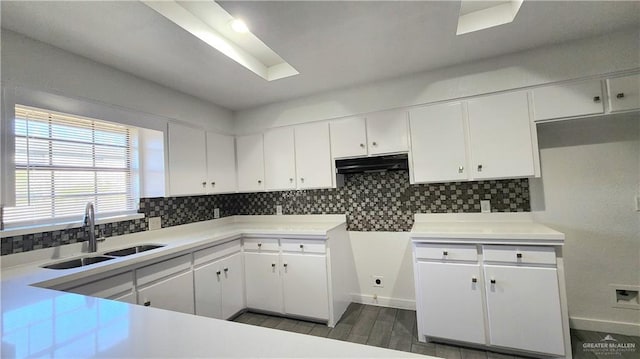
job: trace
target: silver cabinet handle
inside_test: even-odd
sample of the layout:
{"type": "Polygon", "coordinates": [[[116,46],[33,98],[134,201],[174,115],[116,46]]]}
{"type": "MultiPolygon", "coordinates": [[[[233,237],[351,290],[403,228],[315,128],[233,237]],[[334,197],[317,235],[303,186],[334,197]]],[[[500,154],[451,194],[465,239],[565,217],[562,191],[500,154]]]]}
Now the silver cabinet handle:
{"type": "Polygon", "coordinates": [[[217,272],[216,270],[216,275],[219,276],[221,275],[221,271],[219,269],[217,272]]]}
{"type": "Polygon", "coordinates": [[[522,253],[516,253],[516,257],[519,259],[523,258],[522,257],[522,253]]]}
{"type": "Polygon", "coordinates": [[[473,283],[477,283],[477,278],[476,277],[472,277],[471,282],[473,283]]]}
{"type": "Polygon", "coordinates": [[[289,264],[285,263],[282,265],[286,268],[289,266],[287,265],[289,264]]]}
{"type": "Polygon", "coordinates": [[[594,96],[593,98],[593,102],[597,103],[600,102],[601,99],[600,96],[594,96]]]}
{"type": "Polygon", "coordinates": [[[448,256],[448,251],[443,251],[443,256],[448,256]]]}
{"type": "Polygon", "coordinates": [[[205,187],[206,187],[206,182],[202,182],[202,186],[205,187]]]}
{"type": "Polygon", "coordinates": [[[293,178],[289,178],[289,181],[292,182],[293,182],[293,178]]]}
{"type": "Polygon", "coordinates": [[[256,245],[259,247],[263,246],[262,245],[262,243],[260,242],[256,245]]]}
{"type": "Polygon", "coordinates": [[[374,146],[377,146],[377,142],[373,141],[375,142],[372,142],[373,147],[374,146]]]}
{"type": "Polygon", "coordinates": [[[621,99],[625,97],[624,93],[618,93],[616,96],[616,98],[621,99]]]}
{"type": "Polygon", "coordinates": [[[464,168],[463,166],[459,166],[458,171],[459,173],[463,173],[464,172],[464,168]]]}
{"type": "Polygon", "coordinates": [[[303,243],[302,245],[301,243],[299,246],[300,249],[303,249],[304,247],[303,243]]]}
{"type": "Polygon", "coordinates": [[[215,186],[216,182],[211,182],[211,186],[215,186]]]}
{"type": "Polygon", "coordinates": [[[363,148],[366,146],[362,143],[360,143],[360,147],[363,148]]]}
{"type": "Polygon", "coordinates": [[[304,178],[302,177],[300,178],[301,182],[304,182],[304,178]]]}
{"type": "Polygon", "coordinates": [[[144,302],[143,305],[146,306],[151,306],[151,301],[148,300],[144,302]]]}
{"type": "Polygon", "coordinates": [[[271,264],[272,268],[275,268],[276,264],[274,263],[271,264]]]}
{"type": "Polygon", "coordinates": [[[490,282],[492,284],[496,284],[496,280],[495,279],[491,279],[490,282]]]}
{"type": "Polygon", "coordinates": [[[229,270],[228,268],[224,268],[223,270],[226,274],[229,270]]]}
{"type": "Polygon", "coordinates": [[[477,169],[478,172],[482,172],[483,168],[483,165],[482,164],[478,164],[477,169]]]}
{"type": "Polygon", "coordinates": [[[260,184],[262,183],[262,180],[259,180],[257,181],[259,185],[260,184]]]}

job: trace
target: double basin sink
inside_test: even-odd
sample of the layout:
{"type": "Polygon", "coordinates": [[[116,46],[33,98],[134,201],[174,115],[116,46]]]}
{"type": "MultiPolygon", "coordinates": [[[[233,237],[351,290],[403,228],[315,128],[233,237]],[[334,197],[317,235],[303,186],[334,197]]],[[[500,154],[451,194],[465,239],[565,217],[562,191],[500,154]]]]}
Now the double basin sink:
{"type": "Polygon", "coordinates": [[[68,269],[81,267],[110,260],[117,258],[135,254],[159,248],[164,247],[164,245],[150,244],[145,244],[132,247],[111,251],[105,253],[101,255],[91,256],[72,259],[66,261],[45,265],[42,267],[49,269],[68,269]]]}

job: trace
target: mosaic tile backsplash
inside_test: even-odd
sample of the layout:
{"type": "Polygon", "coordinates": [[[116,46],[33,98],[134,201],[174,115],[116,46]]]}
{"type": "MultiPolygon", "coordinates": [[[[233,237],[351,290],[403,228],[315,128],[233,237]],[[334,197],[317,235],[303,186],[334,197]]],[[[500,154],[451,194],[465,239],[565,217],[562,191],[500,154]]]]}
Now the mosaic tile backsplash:
{"type": "MultiPolygon", "coordinates": [[[[140,200],[140,212],[146,214],[144,219],[105,224],[97,226],[99,233],[106,237],[147,230],[146,218],[159,216],[162,220],[162,226],[166,227],[213,219],[214,208],[219,208],[221,217],[236,215],[263,215],[276,214],[276,205],[281,205],[285,214],[346,214],[348,231],[409,231],[413,223],[413,213],[480,212],[480,200],[490,200],[493,212],[517,212],[530,211],[529,184],[527,179],[516,179],[410,185],[408,171],[392,171],[388,172],[352,174],[345,176],[345,186],[334,189],[303,190],[182,197],[144,198],[140,200]]],[[[81,227],[68,230],[48,232],[1,238],[1,254],[3,255],[84,241],[88,235],[81,227]]]]}

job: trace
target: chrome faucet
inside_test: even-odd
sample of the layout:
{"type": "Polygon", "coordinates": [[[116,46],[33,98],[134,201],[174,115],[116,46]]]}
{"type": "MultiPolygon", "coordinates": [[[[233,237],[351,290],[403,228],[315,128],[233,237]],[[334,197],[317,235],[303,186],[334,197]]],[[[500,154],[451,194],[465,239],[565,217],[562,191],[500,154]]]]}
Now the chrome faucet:
{"type": "Polygon", "coordinates": [[[85,209],[84,226],[88,226],[89,237],[88,250],[90,252],[97,252],[97,243],[95,233],[95,215],[93,202],[88,202],[85,209]]]}

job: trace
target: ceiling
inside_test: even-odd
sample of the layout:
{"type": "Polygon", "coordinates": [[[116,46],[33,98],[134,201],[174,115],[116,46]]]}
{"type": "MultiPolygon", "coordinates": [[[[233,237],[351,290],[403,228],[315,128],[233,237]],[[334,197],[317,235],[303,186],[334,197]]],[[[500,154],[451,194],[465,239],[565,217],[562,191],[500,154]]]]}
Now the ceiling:
{"type": "Polygon", "coordinates": [[[300,72],[297,76],[268,82],[229,59],[145,5],[136,1],[55,2],[1,1],[2,27],[149,80],[233,110],[240,110],[335,89],[349,87],[497,56],[533,48],[597,35],[631,27],[640,28],[640,1],[525,1],[513,23],[461,36],[455,36],[460,1],[376,2],[347,2],[225,1],[219,2],[230,14],[246,19],[252,32],[300,72]]]}

